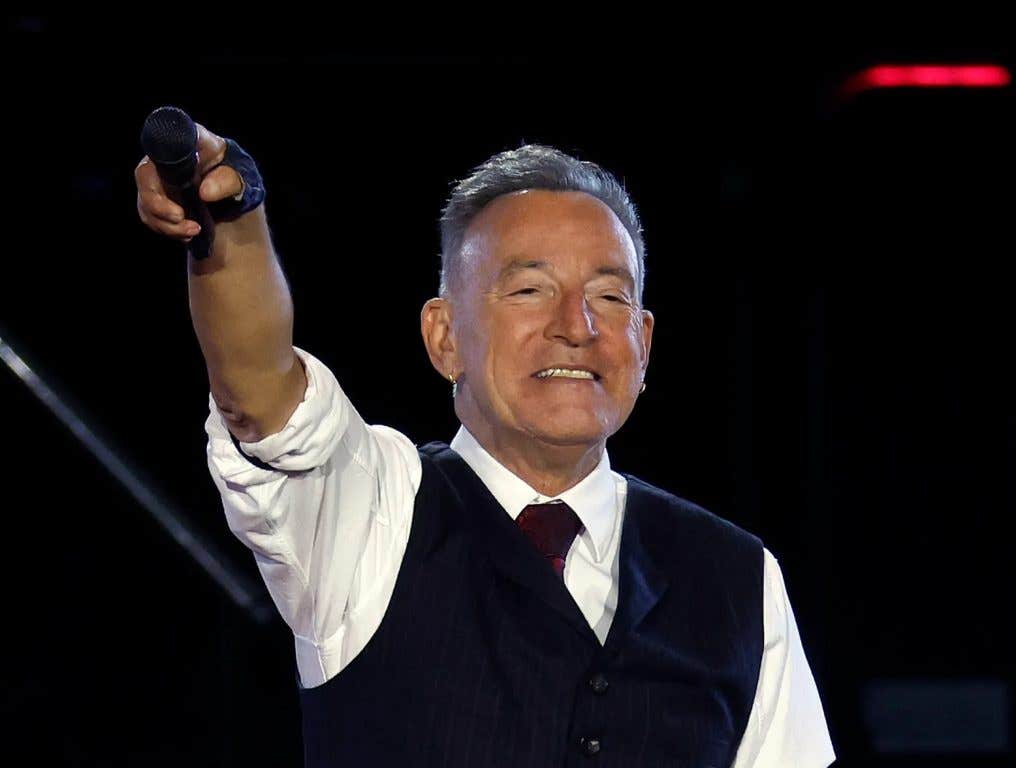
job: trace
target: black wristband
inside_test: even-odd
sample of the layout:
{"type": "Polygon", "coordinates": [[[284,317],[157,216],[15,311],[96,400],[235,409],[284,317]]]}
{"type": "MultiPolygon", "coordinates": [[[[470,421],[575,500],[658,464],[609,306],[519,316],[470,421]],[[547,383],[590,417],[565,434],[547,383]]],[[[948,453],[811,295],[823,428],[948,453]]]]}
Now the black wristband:
{"type": "Polygon", "coordinates": [[[253,158],[232,139],[226,139],[227,148],[223,160],[211,170],[223,164],[235,170],[243,181],[242,195],[239,200],[229,198],[208,204],[208,209],[214,221],[231,221],[261,205],[266,194],[262,177],[253,158]]]}

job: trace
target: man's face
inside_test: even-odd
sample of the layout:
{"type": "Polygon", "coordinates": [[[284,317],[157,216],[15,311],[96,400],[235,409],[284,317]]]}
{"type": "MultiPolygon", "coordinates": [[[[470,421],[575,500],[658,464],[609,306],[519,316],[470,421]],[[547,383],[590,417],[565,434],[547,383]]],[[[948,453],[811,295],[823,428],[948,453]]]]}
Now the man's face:
{"type": "Polygon", "coordinates": [[[554,446],[593,446],[617,431],[629,415],[637,398],[648,360],[653,324],[652,314],[640,308],[636,293],[637,258],[630,235],[608,206],[586,193],[529,190],[498,197],[478,214],[467,229],[462,248],[461,280],[453,290],[454,319],[452,324],[461,379],[456,404],[457,414],[471,433],[496,445],[535,440],[554,446]]]}

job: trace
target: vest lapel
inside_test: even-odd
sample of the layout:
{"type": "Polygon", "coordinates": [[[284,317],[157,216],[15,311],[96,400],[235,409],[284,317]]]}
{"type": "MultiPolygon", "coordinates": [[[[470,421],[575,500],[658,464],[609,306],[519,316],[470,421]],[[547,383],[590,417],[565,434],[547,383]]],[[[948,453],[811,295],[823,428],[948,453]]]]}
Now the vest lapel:
{"type": "Polygon", "coordinates": [[[656,503],[652,496],[643,489],[639,481],[629,475],[625,475],[628,482],[619,558],[619,590],[618,605],[604,647],[604,653],[612,655],[619,649],[647,615],[660,600],[669,586],[669,579],[664,571],[656,564],[647,547],[651,538],[646,533],[644,524],[656,503]]]}
{"type": "Polygon", "coordinates": [[[464,460],[449,448],[435,456],[439,469],[448,476],[455,491],[467,525],[487,552],[496,570],[511,580],[525,588],[558,613],[583,636],[599,646],[599,642],[567,588],[521,530],[464,460]]]}

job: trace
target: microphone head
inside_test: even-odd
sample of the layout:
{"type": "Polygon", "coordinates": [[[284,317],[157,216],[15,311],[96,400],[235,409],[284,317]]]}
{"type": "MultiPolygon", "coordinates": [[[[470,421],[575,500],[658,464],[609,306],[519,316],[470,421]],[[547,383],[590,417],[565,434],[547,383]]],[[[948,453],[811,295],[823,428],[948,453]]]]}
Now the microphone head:
{"type": "Polygon", "coordinates": [[[184,111],[176,107],[166,106],[155,109],[146,119],[141,134],[142,148],[156,166],[164,182],[183,187],[192,181],[196,170],[197,130],[195,123],[184,111]]]}

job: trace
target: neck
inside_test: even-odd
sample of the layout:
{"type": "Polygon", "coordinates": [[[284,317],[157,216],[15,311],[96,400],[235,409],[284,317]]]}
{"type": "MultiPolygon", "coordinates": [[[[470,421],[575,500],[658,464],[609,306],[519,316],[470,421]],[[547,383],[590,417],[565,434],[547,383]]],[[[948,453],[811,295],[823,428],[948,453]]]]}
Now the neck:
{"type": "Polygon", "coordinates": [[[562,445],[548,443],[532,435],[497,435],[490,430],[463,422],[470,433],[493,458],[543,496],[557,496],[577,484],[594,470],[601,460],[605,446],[605,439],[594,444],[562,445]]]}

